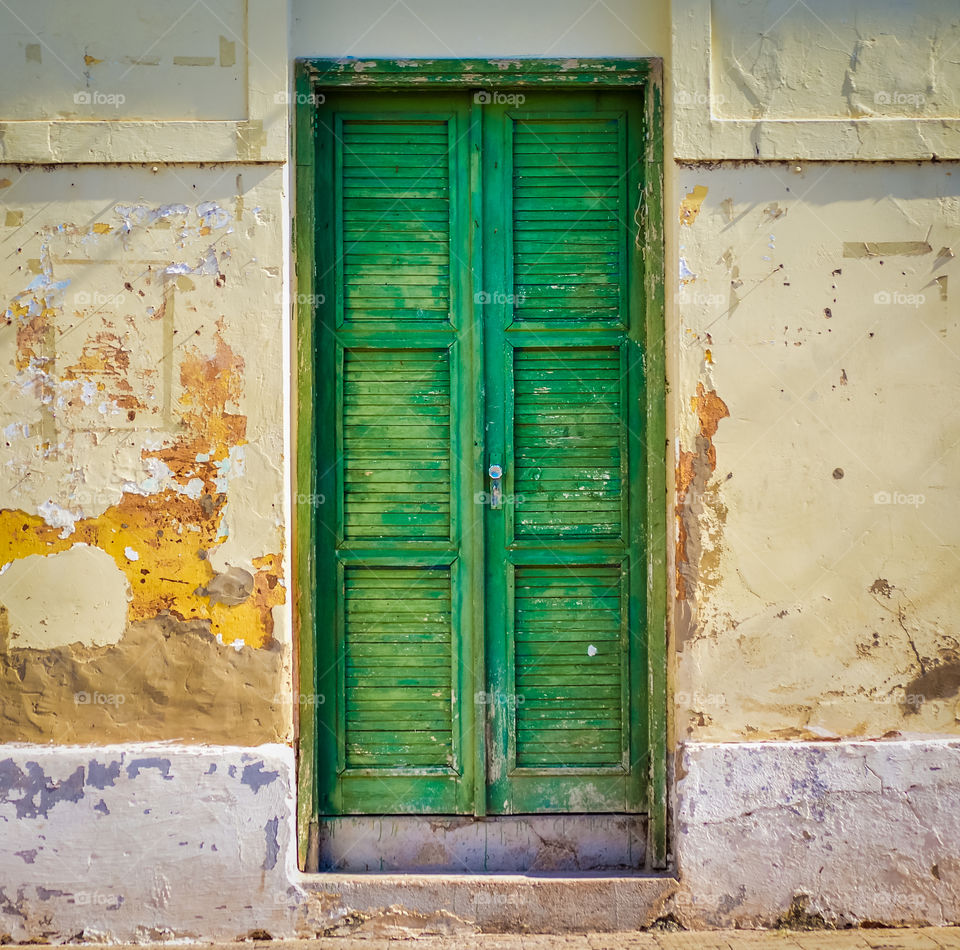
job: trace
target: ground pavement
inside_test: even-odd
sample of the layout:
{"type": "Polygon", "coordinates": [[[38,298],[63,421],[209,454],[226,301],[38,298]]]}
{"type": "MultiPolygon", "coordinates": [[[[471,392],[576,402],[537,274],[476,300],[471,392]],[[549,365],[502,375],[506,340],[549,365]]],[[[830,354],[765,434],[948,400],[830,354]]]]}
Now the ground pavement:
{"type": "MultiPolygon", "coordinates": [[[[315,940],[246,942],[242,943],[205,945],[201,950],[554,950],[711,950],[960,950],[960,927],[952,928],[774,931],[669,931],[574,935],[524,934],[485,934],[386,938],[359,935],[347,937],[326,937],[315,940]]],[[[169,945],[144,946],[125,948],[114,945],[108,950],[169,950],[169,945]]],[[[96,950],[89,943],[82,950],[96,950]]]]}

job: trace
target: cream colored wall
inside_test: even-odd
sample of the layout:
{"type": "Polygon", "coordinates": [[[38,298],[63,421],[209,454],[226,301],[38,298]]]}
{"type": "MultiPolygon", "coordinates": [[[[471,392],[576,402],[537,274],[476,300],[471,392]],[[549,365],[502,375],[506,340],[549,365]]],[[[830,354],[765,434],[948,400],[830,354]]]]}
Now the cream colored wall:
{"type": "Polygon", "coordinates": [[[667,0],[603,0],[597,4],[578,0],[494,0],[481,6],[441,0],[417,0],[395,3],[390,0],[363,0],[348,4],[332,0],[292,0],[291,57],[335,57],[436,58],[516,56],[550,58],[573,56],[641,57],[646,56],[669,57],[670,20],[667,0]]]}
{"type": "Polygon", "coordinates": [[[956,97],[957,64],[955,54],[960,33],[952,0],[923,0],[913,3],[818,0],[798,4],[785,0],[672,0],[675,156],[682,160],[747,159],[782,160],[794,158],[844,160],[960,158],[960,125],[956,97]]]}
{"type": "Polygon", "coordinates": [[[957,451],[953,404],[960,339],[952,293],[960,231],[960,164],[884,160],[960,156],[953,74],[960,35],[953,5],[934,0],[911,4],[741,2],[736,0],[675,0],[671,105],[679,165],[670,214],[675,218],[678,264],[668,317],[678,492],[674,643],[675,739],[793,739],[956,733],[960,716],[960,600],[956,594],[959,495],[951,472],[957,451]],[[790,160],[752,164],[753,155],[790,160]]]}
{"type": "Polygon", "coordinates": [[[683,169],[677,197],[698,193],[699,211],[679,229],[685,281],[679,289],[678,397],[686,403],[678,436],[687,491],[679,512],[687,532],[677,597],[677,720],[679,738],[744,739],[880,736],[889,731],[956,732],[960,678],[957,488],[953,474],[960,459],[955,408],[960,340],[953,284],[960,278],[953,249],[960,248],[960,169],[954,165],[806,164],[683,169]]]}
{"type": "MultiPolygon", "coordinates": [[[[90,675],[92,655],[106,671],[179,629],[184,665],[201,661],[232,669],[246,657],[266,683],[252,740],[289,736],[290,607],[287,524],[289,419],[287,131],[290,63],[293,56],[663,56],[668,151],[688,161],[666,165],[668,426],[675,439],[666,462],[678,485],[676,564],[671,564],[671,661],[677,738],[729,739],[954,730],[958,665],[950,468],[953,338],[950,279],[958,218],[955,167],[947,163],[850,164],[846,157],[903,158],[957,146],[951,46],[959,37],[944,0],[912,5],[909,31],[900,6],[844,4],[804,9],[724,0],[663,3],[500,3],[477,10],[450,3],[293,3],[287,44],[286,10],[260,0],[221,0],[194,16],[185,2],[167,11],[169,30],[157,32],[153,8],[101,4],[84,13],[45,0],[24,18],[4,11],[0,61],[2,288],[8,325],[1,327],[4,447],[0,594],[6,655],[54,656],[64,668],[46,719],[12,728],[7,738],[47,738],[80,684],[112,696],[121,687],[90,675]],[[72,609],[43,606],[48,575],[77,590],[72,609]],[[788,163],[750,164],[740,160],[772,151],[788,163]],[[885,56],[896,31],[899,59],[885,56]]],[[[150,677],[169,680],[168,708],[196,709],[174,658],[150,677]]],[[[109,720],[115,738],[138,721],[132,707],[91,711],[87,736],[109,720]]],[[[146,739],[187,737],[151,708],[146,739]]],[[[26,699],[10,690],[15,708],[4,722],[28,722],[26,699]]],[[[216,714],[192,738],[219,735],[216,714]]],[[[136,678],[124,688],[151,695],[136,678]]],[[[239,686],[223,702],[245,701],[239,686]]]]}
{"type": "Polygon", "coordinates": [[[0,427],[4,435],[0,498],[0,741],[200,740],[257,744],[291,737],[291,640],[288,545],[289,242],[286,19],[284,6],[255,0],[219,0],[194,9],[188,3],[68,5],[42,0],[26,12],[0,11],[0,259],[0,289],[5,317],[0,327],[0,427]]]}

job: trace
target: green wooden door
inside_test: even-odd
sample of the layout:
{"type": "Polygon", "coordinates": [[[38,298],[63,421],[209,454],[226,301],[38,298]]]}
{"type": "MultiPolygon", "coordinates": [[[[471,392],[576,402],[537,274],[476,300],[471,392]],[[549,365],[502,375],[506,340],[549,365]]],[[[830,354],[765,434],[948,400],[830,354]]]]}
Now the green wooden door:
{"type": "Polygon", "coordinates": [[[326,500],[318,510],[319,813],[440,813],[625,812],[645,810],[649,762],[646,755],[645,614],[642,303],[635,214],[641,188],[642,108],[630,95],[615,93],[421,94],[337,92],[318,110],[317,353],[318,485],[326,500]],[[504,473],[493,489],[491,465],[504,473]]]}

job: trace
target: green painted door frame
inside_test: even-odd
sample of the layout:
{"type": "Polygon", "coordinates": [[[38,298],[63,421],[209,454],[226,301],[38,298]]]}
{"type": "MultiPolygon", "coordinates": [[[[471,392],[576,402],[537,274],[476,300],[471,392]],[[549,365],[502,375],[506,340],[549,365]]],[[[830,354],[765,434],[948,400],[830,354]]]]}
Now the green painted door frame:
{"type": "MultiPolygon", "coordinates": [[[[451,61],[306,61],[296,63],[296,216],[295,227],[297,324],[296,499],[334,498],[338,474],[313,464],[317,458],[339,458],[341,433],[317,421],[333,419],[338,387],[317,384],[331,372],[330,345],[316,322],[317,302],[340,292],[316,262],[330,255],[327,233],[318,219],[318,199],[334,187],[326,175],[317,128],[317,105],[337,90],[402,91],[481,90],[489,96],[501,90],[525,90],[532,99],[541,91],[614,92],[624,94],[643,111],[644,140],[630,146],[642,155],[642,197],[633,242],[642,250],[633,266],[640,269],[631,306],[642,311],[635,339],[641,382],[626,390],[639,404],[642,433],[630,435],[629,458],[642,464],[641,496],[631,500],[631,512],[644,512],[642,531],[632,531],[630,554],[646,560],[630,573],[641,580],[641,589],[623,593],[631,608],[626,636],[638,639],[645,669],[634,669],[629,689],[647,691],[646,714],[631,725],[645,730],[647,787],[640,794],[649,816],[651,866],[665,867],[667,846],[665,646],[666,562],[665,392],[663,343],[662,138],[658,61],[451,61]]],[[[319,589],[344,569],[333,564],[329,523],[313,504],[295,504],[295,597],[298,628],[298,837],[301,868],[315,867],[312,851],[320,809],[317,778],[343,763],[320,757],[315,704],[337,687],[329,663],[319,663],[316,655],[318,607],[336,594],[335,588],[319,589]]],[[[507,729],[507,717],[494,715],[492,723],[520,779],[501,791],[512,797],[511,812],[534,811],[541,791],[534,783],[527,794],[515,761],[518,738],[507,729]]],[[[523,568],[521,558],[502,591],[487,577],[488,604],[513,602],[515,570],[528,603],[545,603],[535,568],[523,568]]],[[[468,148],[451,169],[463,164],[463,182],[479,182],[482,140],[479,121],[466,120],[468,148]]],[[[460,603],[449,605],[465,629],[483,629],[484,590],[468,588],[460,603]]],[[[476,760],[458,765],[462,781],[476,786],[476,801],[486,800],[486,753],[482,740],[474,752],[476,760]]],[[[589,372],[601,372],[614,337],[603,348],[603,327],[599,335],[581,342],[601,349],[585,353],[589,372]]],[[[447,793],[438,782],[433,810],[456,812],[462,791],[447,793]]],[[[493,273],[499,265],[494,258],[479,260],[480,247],[473,247],[468,264],[474,275],[493,273]]],[[[503,324],[487,340],[488,356],[506,345],[503,324]]],[[[524,372],[541,370],[537,349],[527,345],[524,372]]],[[[484,421],[470,417],[462,420],[461,442],[484,421]]],[[[487,471],[487,449],[478,445],[475,471],[487,471]]],[[[505,536],[493,531],[486,543],[504,551],[505,536]]],[[[496,522],[516,533],[512,510],[496,522]]],[[[612,571],[622,556],[613,545],[607,555],[612,571]]],[[[573,545],[561,560],[574,565],[579,554],[573,545]]],[[[494,424],[495,438],[510,441],[510,432],[494,424]]],[[[507,683],[502,670],[491,670],[491,683],[507,683]]],[[[461,698],[478,684],[462,682],[457,689],[461,698]]],[[[470,405],[468,380],[455,381],[470,405]]],[[[618,357],[624,370],[632,364],[629,350],[618,357]]],[[[582,597],[582,590],[558,588],[563,595],[582,597]]],[[[496,214],[496,204],[485,204],[484,215],[496,214]]],[[[338,349],[336,373],[342,374],[343,357],[338,349]]],[[[512,399],[513,386],[505,383],[503,397],[512,399]]],[[[456,346],[473,346],[469,333],[456,346]]],[[[437,559],[433,554],[422,566],[427,569],[437,559]]],[[[502,621],[510,628],[512,607],[502,621]]],[[[513,489],[512,471],[504,491],[513,489]]],[[[378,577],[374,583],[389,586],[391,582],[378,577]]],[[[362,589],[362,570],[354,572],[362,589]]],[[[460,486],[468,494],[475,484],[460,486]]],[[[471,204],[481,207],[480,194],[471,204]]]]}

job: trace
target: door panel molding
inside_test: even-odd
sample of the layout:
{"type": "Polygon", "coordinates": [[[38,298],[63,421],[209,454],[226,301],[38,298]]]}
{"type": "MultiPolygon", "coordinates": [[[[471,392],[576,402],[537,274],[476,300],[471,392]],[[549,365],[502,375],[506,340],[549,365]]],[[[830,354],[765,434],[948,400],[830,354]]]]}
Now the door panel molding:
{"type": "Polygon", "coordinates": [[[641,404],[630,395],[642,391],[643,311],[629,309],[631,285],[642,280],[637,251],[629,246],[633,210],[627,195],[641,192],[644,112],[636,97],[617,90],[547,92],[531,89],[522,105],[485,104],[485,233],[497,235],[483,255],[489,302],[485,304],[489,443],[503,449],[506,490],[516,502],[488,515],[488,678],[493,690],[507,701],[492,705],[491,811],[509,814],[560,812],[633,812],[648,807],[645,689],[630,688],[626,679],[635,667],[646,669],[646,640],[627,636],[631,596],[621,588],[645,574],[644,543],[631,555],[629,537],[643,532],[645,501],[629,493],[632,481],[642,486],[647,475],[643,464],[628,472],[630,428],[642,428],[641,404]],[[568,546],[588,554],[574,570],[545,560],[563,561],[568,546]],[[518,648],[527,631],[536,647],[525,670],[518,648]],[[556,254],[573,263],[570,277],[553,277],[556,254]],[[520,285],[513,269],[530,264],[541,268],[520,285]],[[603,639],[612,619],[617,636],[603,639]],[[526,554],[526,567],[513,563],[519,553],[526,554]],[[507,579],[500,576],[502,562],[509,565],[507,579]],[[524,600],[523,588],[540,594],[524,600]]]}
{"type": "Polygon", "coordinates": [[[327,764],[317,775],[317,813],[471,813],[475,791],[475,708],[463,700],[475,693],[476,616],[472,606],[478,557],[473,534],[473,474],[460,463],[474,437],[475,389],[464,368],[474,360],[472,308],[461,304],[471,296],[471,266],[456,241],[470,207],[469,151],[470,107],[464,95],[448,91],[437,96],[409,94],[392,98],[389,107],[371,93],[333,95],[314,112],[314,159],[328,186],[318,196],[314,224],[319,246],[314,267],[320,292],[312,295],[315,395],[326,408],[314,421],[320,432],[313,476],[325,484],[316,522],[318,592],[315,605],[316,717],[318,758],[327,764]],[[433,550],[442,562],[423,557],[433,550]],[[464,319],[450,319],[456,307],[464,319]]]}
{"type": "MultiPolygon", "coordinates": [[[[632,572],[642,588],[628,596],[627,634],[645,654],[644,666],[632,665],[630,690],[644,690],[648,697],[646,784],[650,835],[649,864],[664,868],[667,854],[665,617],[666,605],[666,501],[663,333],[662,134],[659,60],[580,60],[571,67],[570,61],[395,61],[309,60],[296,63],[296,166],[297,382],[296,497],[319,497],[332,488],[330,475],[312,465],[329,436],[317,422],[332,417],[332,409],[316,385],[323,370],[317,361],[330,342],[316,322],[316,300],[335,289],[332,279],[315,264],[326,240],[316,216],[316,199],[335,185],[318,154],[317,105],[325,91],[345,86],[400,90],[406,88],[497,89],[620,88],[640,95],[644,119],[642,202],[635,214],[637,243],[643,249],[641,271],[630,289],[631,307],[640,315],[643,373],[639,389],[631,385],[627,397],[641,406],[645,429],[628,437],[629,464],[644,466],[643,485],[630,487],[630,509],[645,511],[643,538],[635,531],[629,545],[629,556],[639,569],[632,572]]],[[[318,658],[314,635],[323,598],[336,592],[317,589],[317,578],[330,572],[320,539],[325,531],[323,505],[296,505],[294,562],[298,636],[298,826],[300,867],[315,868],[317,837],[317,775],[331,764],[319,760],[315,708],[308,704],[332,685],[318,658]]],[[[466,175],[473,208],[481,202],[480,149],[480,109],[472,109],[464,127],[469,147],[459,173],[466,175]]],[[[456,388],[474,407],[462,414],[461,439],[479,428],[477,380],[460,380],[456,388]]],[[[482,580],[462,587],[464,617],[476,626],[481,620],[482,580]]],[[[573,543],[557,563],[596,563],[608,556],[594,546],[581,550],[573,543]]],[[[481,734],[468,770],[477,792],[485,786],[481,765],[486,761],[481,734]]],[[[463,498],[485,487],[478,474],[485,466],[481,446],[462,447],[472,454],[477,478],[460,493],[463,498]]],[[[410,566],[436,564],[422,542],[414,542],[403,562],[410,566]]],[[[343,563],[366,563],[359,540],[343,550],[343,563]]],[[[469,270],[481,274],[475,229],[470,227],[469,270]]],[[[356,344],[385,341],[382,331],[357,328],[356,344]]],[[[472,519],[462,518],[460,543],[478,544],[470,535],[472,519]]],[[[536,564],[537,556],[517,551],[515,563],[536,564]]],[[[462,290],[470,284],[468,272],[458,278],[462,290]]],[[[609,546],[609,557],[623,550],[622,544],[609,546]]],[[[477,346],[474,333],[460,344],[477,346]]],[[[375,562],[393,561],[372,553],[375,562]]],[[[445,558],[457,554],[447,544],[445,558]]],[[[487,682],[480,663],[480,683],[487,682]]]]}

